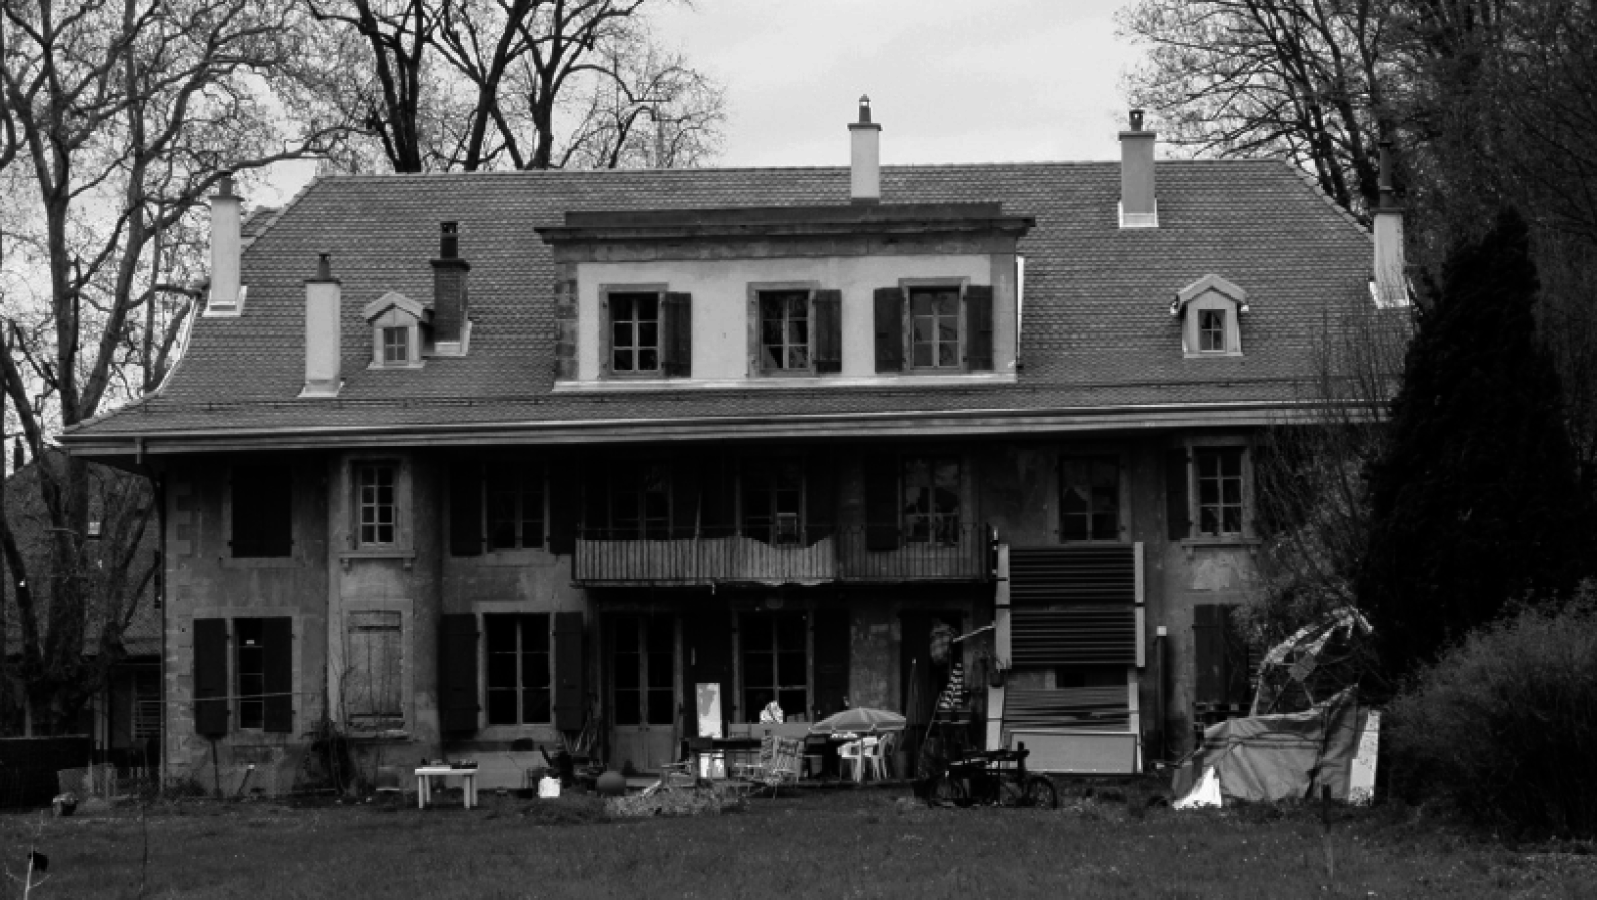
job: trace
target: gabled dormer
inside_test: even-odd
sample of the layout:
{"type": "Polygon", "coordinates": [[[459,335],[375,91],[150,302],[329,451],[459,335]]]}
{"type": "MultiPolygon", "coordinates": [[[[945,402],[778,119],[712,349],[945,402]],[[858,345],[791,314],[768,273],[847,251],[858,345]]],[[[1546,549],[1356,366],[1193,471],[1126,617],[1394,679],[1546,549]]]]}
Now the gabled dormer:
{"type": "Polygon", "coordinates": [[[432,322],[432,309],[398,292],[390,291],[365,306],[362,316],[371,327],[373,353],[370,368],[419,368],[422,364],[423,343],[432,322]]]}
{"type": "Polygon", "coordinates": [[[1246,291],[1217,274],[1208,274],[1178,291],[1170,306],[1170,314],[1181,319],[1182,350],[1186,358],[1235,357],[1242,355],[1240,332],[1241,313],[1248,312],[1246,291]]]}

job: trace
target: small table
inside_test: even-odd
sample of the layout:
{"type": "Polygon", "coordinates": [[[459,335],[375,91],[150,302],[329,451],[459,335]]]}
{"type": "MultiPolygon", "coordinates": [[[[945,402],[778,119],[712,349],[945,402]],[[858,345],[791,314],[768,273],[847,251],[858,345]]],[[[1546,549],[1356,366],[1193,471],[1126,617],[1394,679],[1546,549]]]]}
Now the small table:
{"type": "Polygon", "coordinates": [[[436,776],[449,777],[460,777],[463,781],[463,798],[465,808],[470,809],[477,805],[477,795],[475,778],[478,770],[474,768],[456,768],[449,766],[422,766],[415,769],[417,787],[418,809],[424,809],[430,801],[430,777],[436,776]]]}

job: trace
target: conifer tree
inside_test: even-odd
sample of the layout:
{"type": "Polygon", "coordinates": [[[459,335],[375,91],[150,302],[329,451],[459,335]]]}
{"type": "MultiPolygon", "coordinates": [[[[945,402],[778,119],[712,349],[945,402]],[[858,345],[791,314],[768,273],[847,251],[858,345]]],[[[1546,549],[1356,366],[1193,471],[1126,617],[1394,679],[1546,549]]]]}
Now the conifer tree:
{"type": "Polygon", "coordinates": [[[1558,377],[1536,331],[1534,312],[1539,286],[1524,220],[1513,210],[1502,212],[1486,237],[1455,250],[1444,269],[1440,297],[1422,316],[1406,359],[1404,382],[1392,405],[1391,438],[1384,457],[1370,468],[1372,520],[1358,594],[1375,627],[1385,669],[1401,676],[1471,629],[1497,617],[1511,601],[1544,599],[1569,591],[1592,566],[1591,518],[1577,483],[1576,465],[1563,418],[1558,377]]]}

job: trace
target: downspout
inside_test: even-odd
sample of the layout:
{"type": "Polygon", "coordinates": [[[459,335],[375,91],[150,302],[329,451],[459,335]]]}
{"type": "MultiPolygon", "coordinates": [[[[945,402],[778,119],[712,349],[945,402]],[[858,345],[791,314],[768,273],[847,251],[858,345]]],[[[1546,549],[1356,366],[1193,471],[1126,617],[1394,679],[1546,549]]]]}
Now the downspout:
{"type": "Polygon", "coordinates": [[[153,501],[156,505],[157,528],[159,535],[156,553],[152,602],[160,612],[160,649],[159,682],[160,711],[157,742],[159,757],[157,775],[159,788],[165,790],[168,754],[167,743],[169,714],[167,668],[168,663],[166,582],[165,571],[168,538],[167,521],[167,509],[164,478],[150,467],[145,459],[144,437],[137,437],[135,441],[136,461],[152,484],[153,501]]]}
{"type": "Polygon", "coordinates": [[[1159,625],[1156,629],[1156,635],[1154,641],[1155,695],[1156,733],[1158,737],[1157,748],[1161,762],[1169,759],[1166,708],[1166,664],[1167,626],[1159,625]]]}

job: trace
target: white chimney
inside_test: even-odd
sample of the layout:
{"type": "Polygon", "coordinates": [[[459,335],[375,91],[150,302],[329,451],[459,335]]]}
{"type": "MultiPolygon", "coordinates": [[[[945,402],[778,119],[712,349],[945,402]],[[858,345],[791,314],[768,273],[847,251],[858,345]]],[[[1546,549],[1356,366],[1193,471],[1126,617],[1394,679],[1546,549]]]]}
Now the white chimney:
{"type": "Polygon", "coordinates": [[[851,135],[851,202],[862,204],[880,203],[880,168],[879,151],[881,126],[872,122],[869,96],[861,96],[859,104],[859,121],[848,125],[851,135]]]}
{"type": "Polygon", "coordinates": [[[1397,204],[1392,184],[1391,142],[1381,142],[1379,158],[1379,198],[1377,207],[1373,210],[1374,268],[1371,289],[1377,308],[1408,306],[1409,302],[1405,265],[1403,226],[1403,208],[1397,204]]]}
{"type": "Polygon", "coordinates": [[[342,385],[341,374],[341,282],[330,274],[330,253],[321,253],[315,277],[306,280],[306,349],[305,384],[300,398],[336,397],[342,385]]]}
{"type": "Polygon", "coordinates": [[[1130,129],[1119,133],[1122,150],[1122,187],[1119,214],[1121,228],[1149,228],[1158,226],[1154,162],[1155,132],[1143,130],[1143,110],[1135,109],[1130,111],[1130,129]]]}
{"type": "Polygon", "coordinates": [[[242,298],[240,271],[241,233],[240,215],[241,201],[233,192],[234,185],[231,172],[223,172],[215,194],[211,198],[211,285],[206,311],[211,314],[234,315],[239,314],[242,298]]]}

